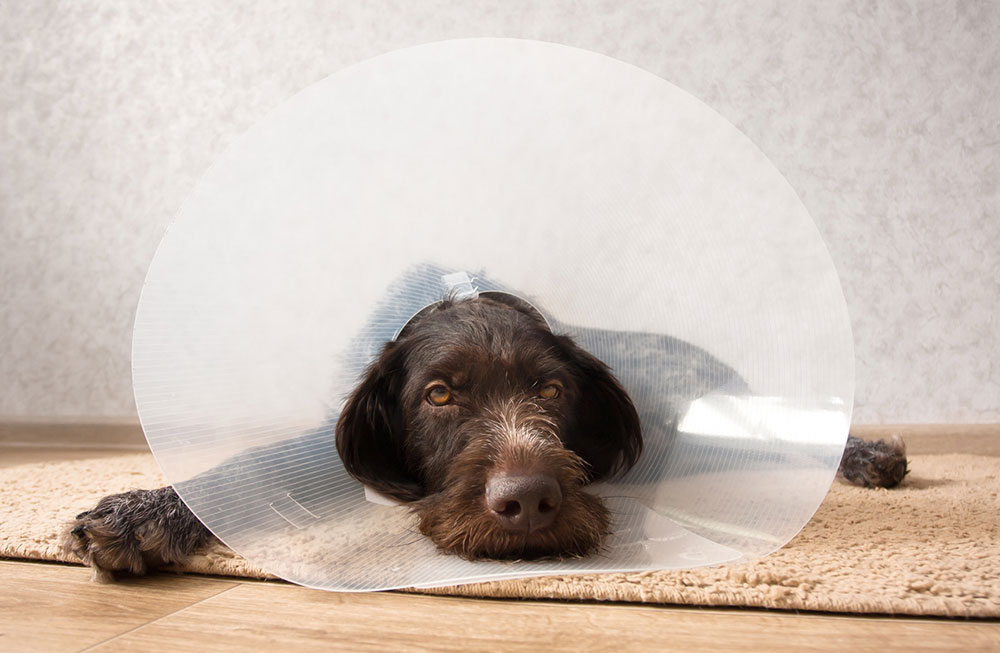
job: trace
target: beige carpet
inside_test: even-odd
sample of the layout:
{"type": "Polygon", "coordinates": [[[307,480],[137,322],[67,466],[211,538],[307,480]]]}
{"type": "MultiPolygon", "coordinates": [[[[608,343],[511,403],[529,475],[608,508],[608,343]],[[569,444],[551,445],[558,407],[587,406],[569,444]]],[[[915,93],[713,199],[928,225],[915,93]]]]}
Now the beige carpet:
{"type": "MultiPolygon", "coordinates": [[[[429,590],[433,593],[487,597],[557,598],[726,606],[743,606],[848,612],[985,617],[1000,617],[1000,458],[959,454],[911,457],[911,474],[900,489],[872,491],[836,483],[814,519],[790,545],[764,559],[755,562],[686,571],[552,577],[497,582],[429,590]]],[[[66,561],[58,543],[67,519],[108,493],[162,485],[163,480],[150,454],[125,454],[105,458],[16,465],[0,469],[0,557],[66,561]]],[[[198,556],[183,570],[226,575],[260,577],[264,574],[219,545],[198,556]]]]}

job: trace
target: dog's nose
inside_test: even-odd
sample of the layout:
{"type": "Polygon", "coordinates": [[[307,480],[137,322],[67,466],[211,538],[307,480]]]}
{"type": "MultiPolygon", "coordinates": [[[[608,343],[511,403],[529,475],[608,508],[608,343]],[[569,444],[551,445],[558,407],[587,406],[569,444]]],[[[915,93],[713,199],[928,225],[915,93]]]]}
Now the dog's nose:
{"type": "Polygon", "coordinates": [[[553,477],[543,473],[509,474],[496,474],[487,481],[485,495],[487,507],[498,523],[506,530],[516,533],[531,533],[547,527],[553,523],[559,511],[562,500],[562,494],[558,481],[553,477]]]}

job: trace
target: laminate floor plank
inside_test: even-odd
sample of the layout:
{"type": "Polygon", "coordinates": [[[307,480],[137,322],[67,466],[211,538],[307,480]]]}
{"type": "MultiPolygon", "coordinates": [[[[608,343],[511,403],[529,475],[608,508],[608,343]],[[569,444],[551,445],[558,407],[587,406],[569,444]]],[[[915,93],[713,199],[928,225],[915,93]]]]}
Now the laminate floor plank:
{"type": "Polygon", "coordinates": [[[0,442],[0,469],[35,463],[72,461],[115,456],[124,454],[149,452],[143,449],[120,447],[99,447],[77,448],[55,447],[17,446],[6,445],[0,442]]]}
{"type": "Polygon", "coordinates": [[[88,568],[55,564],[0,561],[0,651],[78,651],[112,638],[237,586],[237,582],[187,576],[160,575],[108,584],[95,583],[90,580],[91,573],[88,568]]]}
{"type": "Polygon", "coordinates": [[[1000,647],[1000,623],[901,618],[886,618],[618,604],[561,603],[534,601],[481,600],[391,593],[337,594],[280,584],[243,584],[96,646],[95,651],[189,651],[214,652],[270,649],[284,651],[549,651],[760,651],[828,650],[832,651],[939,650],[988,650],[1000,647]]]}

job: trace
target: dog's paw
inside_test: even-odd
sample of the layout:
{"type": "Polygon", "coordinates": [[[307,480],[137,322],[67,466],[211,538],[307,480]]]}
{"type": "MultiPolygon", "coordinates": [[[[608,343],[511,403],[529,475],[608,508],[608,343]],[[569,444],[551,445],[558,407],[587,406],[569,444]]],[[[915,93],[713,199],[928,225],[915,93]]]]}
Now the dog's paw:
{"type": "Polygon", "coordinates": [[[853,484],[865,487],[893,488],[901,483],[908,471],[905,443],[897,433],[888,440],[865,441],[850,435],[842,458],[840,472],[845,479],[853,484]]]}
{"type": "Polygon", "coordinates": [[[114,572],[123,572],[141,576],[151,569],[168,564],[180,562],[210,537],[209,533],[181,502],[171,487],[154,490],[136,490],[104,497],[93,509],[78,514],[68,528],[64,542],[64,551],[75,555],[94,570],[94,581],[108,582],[114,579],[114,572]]]}

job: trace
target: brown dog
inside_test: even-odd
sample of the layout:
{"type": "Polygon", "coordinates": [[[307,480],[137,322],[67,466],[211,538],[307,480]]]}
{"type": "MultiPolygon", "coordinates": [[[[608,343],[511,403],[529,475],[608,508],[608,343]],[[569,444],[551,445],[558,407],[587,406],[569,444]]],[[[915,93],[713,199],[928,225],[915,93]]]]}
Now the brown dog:
{"type": "MultiPolygon", "coordinates": [[[[443,550],[471,559],[527,559],[551,556],[581,556],[598,550],[609,530],[609,514],[602,501],[583,489],[586,484],[631,468],[643,450],[639,418],[629,397],[605,365],[565,336],[553,334],[539,314],[527,303],[499,293],[470,300],[442,302],[420,313],[385,348],[348,399],[336,425],[336,450],[349,474],[383,493],[408,503],[418,516],[421,531],[443,550]]],[[[76,516],[65,546],[94,568],[96,576],[109,579],[111,570],[125,570],[138,574],[160,565],[180,562],[212,536],[170,487],[107,496],[93,509],[76,516]]],[[[867,443],[851,437],[842,462],[842,472],[849,481],[867,486],[893,486],[907,473],[902,443],[867,443]]]]}

